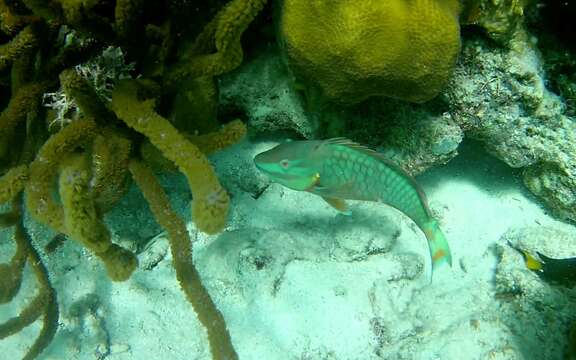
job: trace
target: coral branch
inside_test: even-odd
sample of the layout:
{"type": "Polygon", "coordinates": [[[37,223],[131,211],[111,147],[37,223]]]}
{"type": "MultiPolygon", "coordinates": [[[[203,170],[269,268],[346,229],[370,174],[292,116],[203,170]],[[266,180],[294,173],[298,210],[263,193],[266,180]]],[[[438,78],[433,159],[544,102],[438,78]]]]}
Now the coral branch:
{"type": "MultiPolygon", "coordinates": [[[[15,228],[14,236],[18,247],[17,253],[22,252],[29,262],[38,282],[38,294],[17,316],[10,319],[0,325],[0,339],[10,336],[20,331],[43,315],[43,327],[38,337],[23,358],[25,360],[31,360],[35,358],[48,346],[57,330],[59,314],[55,291],[50,284],[47,272],[36,250],[32,245],[31,240],[23,225],[21,205],[21,195],[13,200],[13,210],[19,218],[15,228]]],[[[18,276],[22,276],[17,274],[12,274],[18,276]]]]}
{"type": "Polygon", "coordinates": [[[244,137],[246,133],[246,127],[244,123],[238,119],[224,125],[220,130],[206,134],[200,135],[187,135],[186,138],[199,148],[205,155],[209,155],[214,152],[224,149],[236,143],[244,137]]]}
{"type": "Polygon", "coordinates": [[[7,4],[5,0],[0,0],[0,30],[8,34],[13,34],[15,33],[27,24],[36,19],[36,18],[32,16],[20,15],[15,14],[10,8],[7,4]]]}
{"type": "Polygon", "coordinates": [[[216,76],[230,71],[242,63],[243,53],[240,40],[241,36],[248,26],[263,8],[268,0],[233,0],[220,11],[199,36],[194,48],[205,50],[215,47],[217,53],[203,54],[194,53],[168,74],[168,80],[174,82],[189,76],[193,78],[205,75],[216,76]]]}
{"type": "Polygon", "coordinates": [[[32,216],[41,222],[49,226],[57,232],[67,233],[64,223],[64,216],[62,206],[56,203],[52,196],[51,191],[54,179],[57,173],[58,165],[62,159],[80,145],[90,141],[95,136],[97,127],[95,121],[88,119],[82,119],[74,122],[64,128],[59,132],[51,137],[41,148],[36,158],[30,165],[30,179],[26,187],[26,205],[32,216]]]}
{"type": "MultiPolygon", "coordinates": [[[[9,264],[0,264],[0,305],[11,301],[18,292],[20,288],[22,279],[22,275],[24,267],[28,258],[28,248],[23,239],[22,236],[15,236],[16,244],[16,251],[9,264]]],[[[20,219],[19,214],[15,214],[16,218],[15,225],[20,219]]],[[[21,229],[17,229],[17,231],[21,231],[21,229]]]]}
{"type": "Polygon", "coordinates": [[[139,16],[140,10],[142,7],[142,0],[117,0],[115,8],[115,29],[119,36],[126,38],[129,35],[134,32],[134,24],[139,16]]]}
{"type": "Polygon", "coordinates": [[[21,0],[26,6],[29,9],[36,15],[46,19],[47,20],[58,20],[62,19],[62,9],[58,6],[56,1],[52,0],[21,0]]]}
{"type": "Polygon", "coordinates": [[[43,316],[43,325],[39,335],[22,360],[31,360],[36,358],[51,342],[57,330],[58,326],[59,312],[55,290],[51,286],[47,270],[35,248],[32,245],[31,240],[23,225],[22,219],[16,226],[15,237],[20,237],[22,242],[28,245],[28,255],[30,260],[30,264],[38,282],[38,294],[36,298],[40,300],[35,304],[41,308],[43,316]]]}
{"type": "Polygon", "coordinates": [[[228,194],[221,186],[211,165],[203,153],[172,126],[169,121],[157,114],[153,108],[153,100],[138,101],[137,96],[137,87],[134,81],[125,81],[118,84],[114,91],[111,106],[116,115],[137,131],[147,136],[151,143],[163,152],[164,156],[175,163],[186,176],[193,195],[192,216],[199,230],[211,234],[221,231],[224,227],[228,212],[229,202],[228,194]]]}
{"type": "Polygon", "coordinates": [[[44,296],[38,295],[16,316],[11,318],[5,322],[0,325],[0,339],[2,339],[15,334],[38,319],[42,315],[43,309],[43,305],[45,302],[44,296]]]}
{"type": "Polygon", "coordinates": [[[106,267],[107,273],[112,281],[123,281],[128,279],[138,264],[136,256],[129,251],[111,242],[109,232],[99,215],[96,208],[92,193],[89,189],[91,178],[90,167],[85,155],[77,155],[68,158],[62,169],[59,179],[59,188],[64,212],[65,226],[68,235],[79,242],[92,251],[101,259],[106,267]]]}
{"type": "Polygon", "coordinates": [[[65,69],[60,75],[60,82],[65,94],[70,98],[74,100],[82,112],[89,117],[95,120],[99,124],[109,123],[114,118],[113,115],[100,100],[94,88],[90,85],[88,81],[81,76],[73,69],[65,69]]]}
{"type": "MultiPolygon", "coordinates": [[[[183,134],[186,138],[199,148],[200,151],[206,155],[210,155],[212,153],[223,149],[240,141],[246,135],[246,125],[238,119],[222,126],[221,130],[201,135],[193,135],[183,134]]],[[[140,149],[141,155],[144,160],[155,168],[171,171],[175,170],[173,163],[166,159],[158,149],[149,142],[144,142],[140,149]]]]}
{"type": "Polygon", "coordinates": [[[185,224],[171,208],[168,198],[152,172],[145,164],[134,159],[130,164],[130,170],[134,179],[144,195],[158,223],[168,232],[174,266],[178,280],[189,301],[192,305],[200,321],[206,327],[213,359],[238,359],[237,355],[232,345],[230,336],[222,315],[210,297],[209,293],[202,284],[199,274],[192,262],[192,247],[185,224]]]}
{"type": "MultiPolygon", "coordinates": [[[[0,214],[0,228],[14,227],[16,250],[10,261],[0,264],[0,304],[12,301],[20,290],[24,271],[31,268],[37,280],[37,290],[16,315],[0,324],[0,339],[15,334],[39,319],[43,321],[42,330],[23,358],[32,359],[39,356],[52,340],[58,326],[58,305],[45,268],[23,224],[22,201],[33,219],[59,234],[46,247],[47,256],[67,237],[76,241],[102,260],[111,281],[127,280],[138,265],[137,256],[112,241],[111,234],[103,220],[104,214],[114,206],[126,191],[131,170],[158,221],[169,232],[175,271],[182,288],[206,329],[214,359],[237,359],[224,319],[204,287],[192,261],[192,249],[185,225],[169,207],[168,200],[147,166],[132,159],[139,154],[151,153],[148,161],[162,160],[186,174],[193,196],[192,209],[193,219],[200,231],[215,233],[223,229],[228,215],[229,199],[206,155],[235,143],[246,134],[246,126],[238,119],[213,132],[218,126],[218,74],[231,70],[242,61],[241,36],[267,0],[232,0],[205,29],[185,59],[178,56],[188,34],[198,34],[195,15],[183,22],[169,11],[161,11],[165,4],[140,0],[0,0],[0,29],[4,40],[0,47],[0,85],[4,97],[0,114],[0,205],[12,200],[13,210],[0,214]],[[151,97],[160,102],[160,114],[170,114],[170,121],[156,112],[151,97]],[[177,68],[173,83],[165,69],[177,68]],[[139,81],[117,82],[135,76],[140,71],[139,81]],[[129,64],[124,63],[125,55],[131,60],[129,64]]],[[[183,1],[177,5],[187,12],[208,11],[183,1]]]]}
{"type": "Polygon", "coordinates": [[[0,46],[0,71],[2,71],[8,67],[12,62],[15,59],[23,53],[31,48],[35,47],[37,44],[37,40],[36,36],[33,31],[31,26],[27,26],[22,30],[7,44],[0,46]]]}
{"type": "Polygon", "coordinates": [[[41,95],[47,88],[47,83],[33,83],[31,84],[20,87],[16,94],[12,96],[8,105],[2,112],[0,115],[0,138],[10,134],[13,129],[20,123],[24,121],[28,112],[38,107],[40,103],[41,95]]]}
{"type": "Polygon", "coordinates": [[[127,188],[127,183],[128,164],[131,152],[131,142],[117,133],[110,129],[104,129],[102,135],[98,135],[94,140],[92,147],[92,172],[93,170],[91,191],[98,207],[104,212],[112,208],[115,203],[122,197],[127,188]]]}
{"type": "Polygon", "coordinates": [[[28,178],[28,166],[22,165],[10,169],[9,171],[0,178],[0,205],[11,200],[19,193],[22,191],[28,178]]]}

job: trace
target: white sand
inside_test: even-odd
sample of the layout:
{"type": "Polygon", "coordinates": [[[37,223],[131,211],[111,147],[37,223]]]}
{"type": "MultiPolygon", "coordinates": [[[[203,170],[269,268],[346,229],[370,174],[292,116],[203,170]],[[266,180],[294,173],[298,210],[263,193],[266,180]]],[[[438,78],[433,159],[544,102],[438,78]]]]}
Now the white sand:
{"type": "MultiPolygon", "coordinates": [[[[216,156],[215,163],[233,197],[231,220],[226,232],[217,236],[194,235],[196,264],[225,317],[241,359],[560,359],[570,303],[570,294],[561,289],[554,301],[567,300],[562,307],[544,303],[549,326],[544,329],[545,336],[539,337],[542,319],[527,312],[523,324],[535,327],[520,334],[510,315],[515,304],[531,304],[531,298],[497,300],[495,274],[502,251],[506,251],[508,264],[518,274],[521,284],[533,283],[540,289],[551,288],[523,266],[520,256],[508,250],[502,235],[509,230],[531,226],[556,228],[576,238],[576,228],[553,219],[525,193],[522,185],[505,165],[469,149],[449,165],[433,170],[418,178],[428,196],[432,210],[437,215],[452,248],[454,264],[434,274],[433,284],[428,283],[429,260],[425,239],[408,218],[380,204],[353,202],[351,216],[340,215],[317,197],[271,185],[256,200],[245,190],[256,191],[264,185],[250,162],[253,155],[274,145],[242,143],[216,156]]],[[[41,359],[210,359],[205,333],[175,279],[166,242],[160,235],[140,255],[141,267],[126,283],[110,283],[97,260],[70,240],[55,255],[45,257],[60,303],[61,315],[59,331],[41,359]]],[[[155,232],[151,219],[145,220],[144,200],[133,190],[123,209],[116,209],[110,221],[116,233],[126,238],[131,229],[147,229],[148,234],[155,232]],[[127,220],[141,223],[120,225],[127,220]]],[[[20,358],[39,331],[39,321],[24,331],[0,342],[0,354],[9,354],[11,359],[20,358]]],[[[0,306],[0,322],[13,315],[33,294],[34,285],[28,268],[24,287],[14,302],[0,306]]],[[[173,193],[182,195],[176,208],[185,214],[186,188],[182,178],[171,178],[165,183],[173,193]]],[[[11,241],[0,241],[1,261],[8,259],[13,251],[11,241]]],[[[42,245],[51,235],[35,225],[32,236],[42,245]]]]}

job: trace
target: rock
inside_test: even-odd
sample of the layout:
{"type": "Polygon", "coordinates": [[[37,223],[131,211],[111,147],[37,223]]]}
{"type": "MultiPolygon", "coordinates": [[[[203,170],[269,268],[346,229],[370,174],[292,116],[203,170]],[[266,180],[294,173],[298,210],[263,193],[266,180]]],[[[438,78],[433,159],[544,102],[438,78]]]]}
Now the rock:
{"type": "Polygon", "coordinates": [[[525,8],[528,2],[523,0],[471,0],[465,2],[465,9],[462,21],[466,24],[473,24],[482,28],[490,38],[503,45],[507,45],[523,25],[525,8]]]}
{"type": "Polygon", "coordinates": [[[487,151],[514,168],[525,168],[523,177],[527,187],[550,207],[557,216],[576,221],[576,122],[565,114],[565,107],[560,98],[547,89],[545,75],[542,71],[542,61],[531,40],[524,33],[524,37],[518,37],[512,49],[490,47],[483,39],[476,38],[465,42],[460,64],[457,68],[445,95],[452,108],[453,119],[465,131],[467,136],[481,141],[487,151]]]}
{"type": "Polygon", "coordinates": [[[138,255],[139,261],[139,267],[145,270],[151,270],[159,264],[166,256],[168,252],[169,248],[168,240],[166,238],[166,233],[162,233],[150,240],[146,245],[142,252],[138,255]]]}
{"type": "MultiPolygon", "coordinates": [[[[522,347],[522,352],[526,354],[539,353],[542,358],[561,358],[562,351],[566,346],[568,332],[576,312],[576,305],[572,300],[576,294],[575,290],[553,285],[541,280],[536,273],[526,268],[523,257],[519,252],[507,245],[498,245],[497,250],[499,258],[495,274],[497,297],[500,303],[500,315],[502,319],[510,328],[517,341],[522,347]]],[[[553,257],[576,256],[576,237],[572,234],[566,233],[555,228],[539,227],[522,228],[512,229],[505,233],[501,240],[502,244],[508,242],[530,252],[539,251],[553,257]]]]}
{"type": "Polygon", "coordinates": [[[293,79],[277,51],[268,51],[261,54],[235,71],[222,76],[220,87],[220,102],[221,112],[226,113],[244,112],[248,117],[248,123],[251,135],[264,135],[272,133],[286,133],[294,136],[308,138],[313,135],[315,127],[311,119],[305,114],[298,94],[293,83],[293,79]]]}

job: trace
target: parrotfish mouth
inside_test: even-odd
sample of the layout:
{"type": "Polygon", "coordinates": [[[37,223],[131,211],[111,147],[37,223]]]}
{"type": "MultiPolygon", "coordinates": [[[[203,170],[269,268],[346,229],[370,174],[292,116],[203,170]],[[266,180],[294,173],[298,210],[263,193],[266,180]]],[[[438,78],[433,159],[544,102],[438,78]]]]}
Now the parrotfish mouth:
{"type": "Polygon", "coordinates": [[[268,175],[281,176],[285,177],[287,174],[280,173],[278,167],[278,160],[273,156],[272,149],[265,151],[260,153],[255,156],[253,160],[255,165],[257,169],[268,175]]]}
{"type": "Polygon", "coordinates": [[[274,171],[273,167],[275,164],[268,162],[262,160],[264,160],[262,155],[264,155],[264,153],[259,153],[254,159],[254,163],[257,169],[266,174],[273,174],[277,173],[274,171]]]}
{"type": "Polygon", "coordinates": [[[269,163],[276,162],[272,151],[276,148],[272,148],[272,149],[267,150],[258,154],[254,157],[254,161],[258,166],[258,163],[269,163]]]}
{"type": "Polygon", "coordinates": [[[257,155],[254,159],[254,163],[257,169],[261,171],[265,171],[265,170],[262,165],[259,165],[261,164],[257,161],[257,157],[258,157],[257,155]]]}
{"type": "Polygon", "coordinates": [[[257,169],[268,176],[272,182],[278,182],[273,179],[274,178],[280,178],[286,181],[291,181],[300,179],[299,178],[299,176],[290,174],[281,173],[272,168],[273,166],[268,163],[259,163],[255,161],[255,165],[257,169]]]}

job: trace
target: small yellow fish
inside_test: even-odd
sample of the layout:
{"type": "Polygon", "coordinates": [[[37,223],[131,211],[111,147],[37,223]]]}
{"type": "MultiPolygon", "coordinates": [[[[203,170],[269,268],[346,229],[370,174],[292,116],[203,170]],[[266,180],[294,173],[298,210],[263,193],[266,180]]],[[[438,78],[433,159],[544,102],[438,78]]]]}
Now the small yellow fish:
{"type": "Polygon", "coordinates": [[[412,219],[427,237],[433,268],[445,262],[451,265],[451,255],[448,243],[437,222],[432,216],[427,204],[425,194],[413,178],[399,167],[376,152],[344,138],[335,138],[327,140],[307,141],[292,141],[281,144],[272,149],[257,155],[254,160],[257,167],[272,180],[294,190],[307,191],[320,196],[329,204],[338,210],[346,213],[350,212],[344,200],[360,200],[381,202],[397,209],[412,219]]]}
{"type": "Polygon", "coordinates": [[[509,242],[509,246],[521,253],[524,258],[526,267],[535,272],[544,280],[553,281],[560,284],[572,287],[576,284],[576,257],[570,258],[556,259],[548,257],[536,251],[537,257],[532,255],[527,251],[515,246],[509,242]]]}

